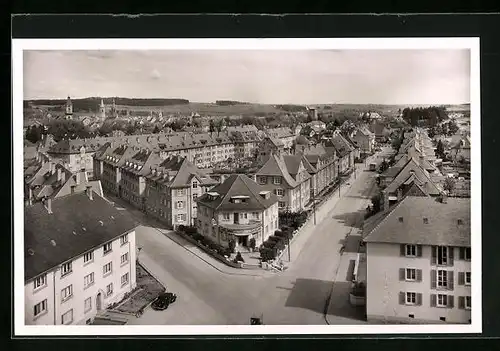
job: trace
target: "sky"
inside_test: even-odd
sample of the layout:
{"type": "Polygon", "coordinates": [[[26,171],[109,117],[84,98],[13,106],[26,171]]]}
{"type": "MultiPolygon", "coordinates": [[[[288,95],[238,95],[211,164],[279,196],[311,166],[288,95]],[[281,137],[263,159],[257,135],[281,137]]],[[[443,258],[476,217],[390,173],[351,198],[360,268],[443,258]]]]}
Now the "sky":
{"type": "Polygon", "coordinates": [[[79,98],[95,96],[103,97],[156,98],[183,98],[195,102],[214,102],[218,100],[232,100],[268,104],[340,104],[344,103],[363,104],[458,104],[470,102],[470,51],[465,49],[443,50],[420,50],[411,49],[407,50],[239,50],[210,50],[86,51],[24,51],[24,99],[64,99],[68,96],[79,98]]]}

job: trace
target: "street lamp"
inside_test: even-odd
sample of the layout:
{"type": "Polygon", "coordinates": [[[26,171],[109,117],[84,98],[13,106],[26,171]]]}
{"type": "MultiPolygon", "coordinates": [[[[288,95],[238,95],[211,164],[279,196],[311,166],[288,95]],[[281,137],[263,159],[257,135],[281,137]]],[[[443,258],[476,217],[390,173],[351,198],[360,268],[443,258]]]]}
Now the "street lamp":
{"type": "Polygon", "coordinates": [[[313,188],[313,213],[314,221],[314,225],[316,225],[316,198],[315,194],[316,188],[313,188]]]}
{"type": "Polygon", "coordinates": [[[339,188],[339,199],[341,195],[340,193],[341,189],[341,184],[340,169],[340,164],[338,164],[338,173],[339,185],[338,190],[339,188]]]}

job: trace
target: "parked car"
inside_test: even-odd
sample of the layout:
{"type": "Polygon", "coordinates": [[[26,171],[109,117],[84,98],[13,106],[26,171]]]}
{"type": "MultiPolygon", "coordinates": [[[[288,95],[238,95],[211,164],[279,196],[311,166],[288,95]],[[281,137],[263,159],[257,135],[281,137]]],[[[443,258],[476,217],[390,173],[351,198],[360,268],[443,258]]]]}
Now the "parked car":
{"type": "Polygon", "coordinates": [[[157,311],[161,311],[167,309],[170,304],[175,302],[177,297],[176,294],[170,292],[166,292],[161,294],[155,299],[151,305],[152,309],[157,311]]]}

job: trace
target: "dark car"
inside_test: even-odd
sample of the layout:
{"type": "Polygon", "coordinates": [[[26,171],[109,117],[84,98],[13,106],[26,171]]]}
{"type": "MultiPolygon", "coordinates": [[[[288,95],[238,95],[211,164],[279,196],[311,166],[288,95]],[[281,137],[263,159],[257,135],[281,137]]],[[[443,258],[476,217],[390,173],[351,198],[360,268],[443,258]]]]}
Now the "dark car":
{"type": "Polygon", "coordinates": [[[176,301],[177,296],[176,295],[176,294],[170,292],[166,292],[159,295],[153,302],[151,306],[153,310],[160,311],[167,309],[170,304],[176,301]]]}

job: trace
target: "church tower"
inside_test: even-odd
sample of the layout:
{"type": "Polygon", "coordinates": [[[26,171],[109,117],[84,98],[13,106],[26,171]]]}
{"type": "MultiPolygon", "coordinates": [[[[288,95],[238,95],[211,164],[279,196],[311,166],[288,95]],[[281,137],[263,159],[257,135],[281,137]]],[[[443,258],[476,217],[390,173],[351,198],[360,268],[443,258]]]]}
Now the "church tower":
{"type": "Polygon", "coordinates": [[[105,106],[102,98],[101,101],[99,108],[100,118],[104,120],[106,117],[106,113],[105,106]]]}
{"type": "Polygon", "coordinates": [[[65,108],[65,118],[68,119],[72,119],[73,111],[73,106],[70,97],[68,96],[65,108]]]}

